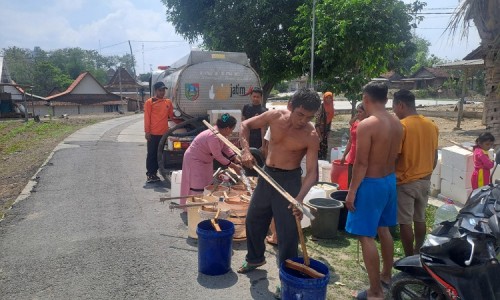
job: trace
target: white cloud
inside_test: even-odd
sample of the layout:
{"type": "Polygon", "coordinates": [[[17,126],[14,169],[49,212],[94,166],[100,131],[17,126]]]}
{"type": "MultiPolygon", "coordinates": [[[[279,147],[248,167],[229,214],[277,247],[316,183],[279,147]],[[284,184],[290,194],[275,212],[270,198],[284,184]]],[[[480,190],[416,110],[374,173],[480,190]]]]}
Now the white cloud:
{"type": "Polygon", "coordinates": [[[142,44],[136,41],[183,41],[182,37],[177,35],[172,25],[165,21],[165,8],[160,1],[139,1],[137,7],[132,1],[116,0],[107,1],[91,0],[56,0],[44,6],[37,2],[35,7],[28,4],[12,3],[3,6],[0,15],[0,49],[14,46],[31,49],[36,46],[40,46],[44,50],[50,50],[71,47],[80,47],[84,49],[99,49],[99,44],[103,47],[125,42],[119,45],[102,49],[102,55],[122,55],[130,52],[127,41],[131,39],[134,53],[138,62],[137,72],[148,71],[150,63],[154,68],[158,65],[171,63],[185,54],[189,51],[189,45],[185,43],[144,43],[144,56],[142,52],[142,44]]]}

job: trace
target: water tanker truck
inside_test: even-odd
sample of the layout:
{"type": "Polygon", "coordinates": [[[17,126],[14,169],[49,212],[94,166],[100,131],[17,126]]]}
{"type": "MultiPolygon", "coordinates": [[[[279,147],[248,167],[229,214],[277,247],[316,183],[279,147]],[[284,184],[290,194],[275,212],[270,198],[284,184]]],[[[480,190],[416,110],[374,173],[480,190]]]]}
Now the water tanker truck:
{"type": "MultiPolygon", "coordinates": [[[[167,178],[170,170],[182,167],[181,166],[184,153],[197,134],[206,129],[201,120],[207,120],[213,125],[221,114],[228,113],[238,120],[232,139],[236,143],[241,119],[241,110],[245,104],[249,103],[249,96],[252,91],[253,87],[260,86],[259,76],[250,65],[248,57],[245,53],[193,50],[187,55],[171,65],[160,70],[153,72],[150,84],[151,88],[156,82],[162,81],[168,89],[166,97],[171,99],[174,107],[174,118],[169,121],[169,130],[165,133],[160,142],[158,154],[159,170],[163,177],[167,178]]],[[[154,95],[153,89],[150,95],[154,95]]]]}

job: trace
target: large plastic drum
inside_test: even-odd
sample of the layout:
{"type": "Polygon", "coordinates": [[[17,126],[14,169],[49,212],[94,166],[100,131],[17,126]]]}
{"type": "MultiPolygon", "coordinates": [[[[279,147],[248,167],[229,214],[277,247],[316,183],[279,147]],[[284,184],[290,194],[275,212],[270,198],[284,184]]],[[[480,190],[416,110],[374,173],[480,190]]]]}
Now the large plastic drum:
{"type": "Polygon", "coordinates": [[[231,267],[232,241],[234,230],[234,226],[232,222],[225,220],[217,220],[221,230],[219,233],[213,227],[210,220],[206,220],[199,223],[197,228],[198,242],[198,269],[200,273],[208,275],[221,275],[230,271],[231,267]]]}
{"type": "Polygon", "coordinates": [[[348,164],[341,164],[341,160],[335,160],[332,162],[331,177],[331,182],[338,183],[339,185],[339,189],[342,190],[347,190],[348,188],[348,164]]]}
{"type": "MultiPolygon", "coordinates": [[[[281,263],[279,275],[281,282],[281,300],[295,300],[299,299],[304,300],[317,300],[326,299],[327,287],[330,277],[329,269],[326,265],[314,259],[310,259],[310,267],[319,272],[326,275],[322,278],[311,278],[295,270],[291,269],[285,267],[285,263],[281,263]]],[[[291,260],[303,264],[303,258],[298,257],[291,260]]]]}

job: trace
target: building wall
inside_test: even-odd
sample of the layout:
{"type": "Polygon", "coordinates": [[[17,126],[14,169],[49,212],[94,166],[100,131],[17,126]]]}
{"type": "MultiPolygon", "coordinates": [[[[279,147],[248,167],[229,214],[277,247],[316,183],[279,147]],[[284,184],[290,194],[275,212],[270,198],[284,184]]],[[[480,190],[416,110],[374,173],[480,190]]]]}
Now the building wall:
{"type": "MultiPolygon", "coordinates": [[[[43,115],[51,114],[52,112],[52,108],[48,106],[45,105],[41,106],[39,105],[35,105],[34,108],[34,115],[45,116],[43,115]]],[[[28,112],[31,113],[33,112],[33,108],[30,104],[28,107],[28,112]]]]}
{"type": "Polygon", "coordinates": [[[89,76],[87,76],[83,78],[83,79],[71,92],[71,94],[106,94],[106,91],[94,80],[89,76]]]}
{"type": "Polygon", "coordinates": [[[88,106],[84,105],[80,107],[80,114],[97,114],[104,113],[104,106],[102,105],[96,105],[88,106]]]}
{"type": "Polygon", "coordinates": [[[67,105],[69,106],[54,106],[52,107],[53,111],[53,116],[60,116],[64,114],[73,115],[77,115],[78,113],[78,106],[71,106],[67,105]]]}

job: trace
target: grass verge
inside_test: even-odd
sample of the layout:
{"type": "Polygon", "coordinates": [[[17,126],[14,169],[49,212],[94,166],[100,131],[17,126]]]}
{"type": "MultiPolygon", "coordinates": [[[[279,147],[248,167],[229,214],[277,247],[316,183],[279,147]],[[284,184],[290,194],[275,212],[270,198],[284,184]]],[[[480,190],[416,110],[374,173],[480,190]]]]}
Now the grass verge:
{"type": "MultiPolygon", "coordinates": [[[[311,234],[310,229],[305,229],[304,233],[307,240],[306,244],[311,257],[324,263],[329,267],[331,278],[327,288],[328,299],[352,299],[352,295],[357,291],[368,287],[368,277],[365,270],[360,245],[358,253],[358,246],[357,239],[343,231],[339,231],[337,237],[330,239],[315,239],[311,234]]],[[[393,231],[395,255],[394,256],[395,260],[403,257],[404,253],[399,234],[399,228],[397,227],[393,231]]],[[[434,213],[437,208],[429,204],[426,210],[426,218],[427,232],[430,232],[434,221],[434,213]]],[[[381,245],[377,244],[378,248],[381,245]]]]}

